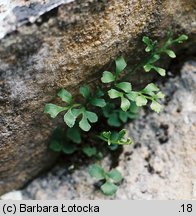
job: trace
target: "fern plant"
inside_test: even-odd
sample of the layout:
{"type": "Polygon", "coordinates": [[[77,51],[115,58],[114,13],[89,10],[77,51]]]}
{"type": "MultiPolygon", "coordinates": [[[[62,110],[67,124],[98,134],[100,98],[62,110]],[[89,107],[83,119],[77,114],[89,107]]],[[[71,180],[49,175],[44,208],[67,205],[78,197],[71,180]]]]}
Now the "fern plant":
{"type": "Polygon", "coordinates": [[[105,131],[101,133],[99,137],[104,141],[107,142],[108,145],[113,145],[111,144],[115,145],[117,144],[118,145],[129,145],[133,143],[133,140],[130,138],[125,138],[126,132],[125,128],[124,130],[123,128],[122,130],[118,132],[114,131],[110,132],[112,131],[105,131]]]}
{"type": "Polygon", "coordinates": [[[98,90],[96,92],[94,96],[91,96],[90,90],[88,86],[84,86],[80,88],[80,94],[84,97],[85,103],[83,104],[74,102],[73,98],[70,92],[66,91],[65,89],[61,89],[58,93],[57,95],[62,99],[62,101],[66,103],[64,106],[60,106],[52,104],[47,104],[45,107],[45,113],[49,113],[52,118],[55,118],[59,113],[64,112],[65,112],[64,117],[64,121],[68,127],[72,128],[76,123],[77,118],[79,118],[79,127],[84,131],[89,131],[91,127],[91,124],[96,122],[98,121],[98,117],[96,113],[88,110],[87,105],[87,104],[91,104],[92,106],[103,107],[107,104],[106,103],[105,100],[101,98],[103,95],[102,91],[98,90]]]}
{"type": "Polygon", "coordinates": [[[118,188],[117,184],[121,182],[123,178],[121,174],[118,170],[114,169],[110,170],[112,171],[107,171],[103,169],[100,165],[94,164],[89,169],[89,174],[93,177],[94,177],[98,180],[104,181],[103,182],[100,188],[102,192],[106,195],[112,196],[111,195],[115,194],[118,188]]]}
{"type": "MultiPolygon", "coordinates": [[[[63,113],[63,118],[65,123],[68,127],[66,131],[62,130],[57,131],[56,135],[52,139],[50,143],[50,148],[55,151],[67,154],[72,154],[77,151],[81,151],[89,157],[97,156],[97,148],[87,145],[78,145],[82,143],[82,132],[88,132],[94,123],[98,122],[99,119],[105,117],[109,126],[116,127],[120,127],[130,119],[134,119],[137,115],[139,107],[145,106],[149,103],[152,110],[158,113],[164,108],[162,106],[159,101],[165,96],[154,83],[150,83],[144,88],[140,90],[134,90],[131,83],[128,81],[130,76],[138,70],[144,69],[145,72],[156,71],[159,75],[164,76],[166,75],[166,70],[156,65],[163,54],[167,55],[171,58],[177,57],[171,47],[175,44],[181,43],[188,39],[187,35],[182,35],[175,39],[173,39],[171,34],[168,34],[168,36],[162,45],[148,37],[144,36],[142,40],[146,46],[145,50],[148,55],[138,64],[134,65],[131,71],[126,70],[127,64],[124,58],[122,57],[117,58],[115,62],[115,71],[104,71],[101,77],[102,87],[97,89],[93,94],[88,86],[82,86],[79,90],[80,95],[82,96],[80,102],[75,101],[71,93],[64,89],[61,89],[57,94],[61,99],[64,104],[62,106],[50,103],[45,105],[44,112],[48,114],[53,118],[56,118],[59,113],[63,113]],[[99,108],[99,111],[93,108],[95,107],[99,108]],[[122,79],[122,74],[124,75],[122,79]]],[[[105,182],[101,187],[102,192],[108,195],[114,194],[117,190],[117,185],[114,183],[119,183],[122,179],[121,174],[116,170],[114,170],[107,172],[101,167],[97,165],[93,165],[90,169],[90,174],[100,180],[104,180],[105,182]]],[[[130,138],[126,137],[126,129],[122,129],[119,131],[113,130],[100,132],[96,137],[107,143],[111,150],[116,149],[116,146],[123,145],[130,145],[134,141],[130,138]]]]}
{"type": "Polygon", "coordinates": [[[176,56],[176,55],[172,49],[171,51],[171,48],[174,44],[183,43],[183,41],[187,40],[189,38],[185,35],[182,35],[179,37],[175,39],[172,38],[172,33],[168,33],[168,36],[166,40],[162,46],[159,46],[157,40],[153,41],[148,37],[144,36],[142,40],[146,45],[145,51],[148,53],[150,53],[150,58],[148,58],[143,67],[146,72],[148,72],[152,70],[154,70],[162,76],[165,76],[166,74],[166,73],[165,69],[155,66],[155,64],[160,58],[162,54],[166,54],[171,58],[175,58],[176,56]]]}
{"type": "Polygon", "coordinates": [[[130,107],[126,112],[121,109],[120,109],[113,103],[109,103],[104,107],[103,108],[103,114],[106,119],[107,119],[107,124],[112,127],[120,127],[129,120],[132,120],[137,118],[139,110],[138,106],[134,103],[131,103],[130,107]]]}

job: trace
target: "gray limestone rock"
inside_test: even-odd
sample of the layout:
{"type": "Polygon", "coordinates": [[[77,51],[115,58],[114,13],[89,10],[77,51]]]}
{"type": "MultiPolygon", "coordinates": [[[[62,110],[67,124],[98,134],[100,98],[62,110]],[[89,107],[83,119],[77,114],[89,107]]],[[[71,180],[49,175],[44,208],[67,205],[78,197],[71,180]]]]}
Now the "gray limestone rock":
{"type": "MultiPolygon", "coordinates": [[[[21,187],[54,161],[56,156],[47,150],[47,143],[51,133],[58,121],[53,121],[47,116],[43,114],[43,108],[46,103],[55,101],[56,90],[63,87],[73,92],[83,83],[90,83],[100,78],[100,72],[105,66],[109,67],[111,61],[121,54],[127,57],[129,65],[138,61],[143,52],[143,46],[141,46],[141,36],[146,35],[156,38],[162,39],[171,27],[174,34],[187,33],[190,37],[190,41],[184,49],[190,51],[195,41],[196,25],[195,0],[187,0],[174,1],[166,0],[143,0],[139,1],[135,0],[103,0],[99,1],[93,0],[62,1],[58,0],[35,0],[28,1],[16,0],[12,1],[6,0],[0,7],[0,89],[0,126],[1,130],[0,141],[0,194],[15,188],[21,187]]],[[[140,85],[150,79],[155,75],[139,73],[131,78],[134,85],[140,85]]]]}

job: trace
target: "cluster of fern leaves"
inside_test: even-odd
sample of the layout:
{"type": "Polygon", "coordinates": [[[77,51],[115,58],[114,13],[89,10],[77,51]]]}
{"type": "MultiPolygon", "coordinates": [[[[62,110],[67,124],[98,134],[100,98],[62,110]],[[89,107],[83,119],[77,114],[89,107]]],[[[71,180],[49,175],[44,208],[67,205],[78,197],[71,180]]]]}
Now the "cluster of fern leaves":
{"type": "MultiPolygon", "coordinates": [[[[142,40],[146,46],[145,50],[147,54],[146,58],[143,60],[131,70],[126,70],[127,64],[125,60],[122,56],[115,60],[115,71],[104,71],[101,78],[102,85],[97,88],[96,91],[92,92],[88,85],[80,87],[79,92],[81,96],[80,102],[76,101],[70,92],[64,89],[60,90],[57,95],[62,101],[62,106],[50,103],[45,106],[44,112],[49,114],[52,118],[56,118],[58,114],[62,113],[64,122],[67,126],[67,130],[58,129],[54,134],[53,138],[50,144],[51,149],[58,152],[62,151],[66,154],[72,154],[77,151],[81,151],[89,157],[96,156],[97,154],[97,148],[86,145],[78,146],[78,144],[82,142],[81,133],[84,132],[88,132],[99,119],[103,117],[107,119],[108,125],[114,127],[121,127],[130,119],[136,118],[138,112],[138,108],[149,104],[149,107],[154,111],[158,113],[162,110],[163,107],[160,103],[160,99],[164,99],[164,95],[154,83],[150,83],[144,88],[138,91],[134,90],[128,79],[125,81],[120,79],[123,72],[124,77],[127,77],[134,72],[143,68],[145,72],[156,71],[159,75],[163,76],[167,75],[165,69],[161,68],[156,64],[162,55],[166,54],[171,58],[175,58],[176,56],[173,50],[170,49],[173,44],[181,43],[189,38],[185,35],[182,35],[174,40],[170,34],[163,44],[160,45],[157,41],[153,41],[148,37],[144,36],[142,40]],[[64,144],[62,137],[69,141],[64,144]]],[[[112,195],[116,193],[118,183],[122,180],[122,176],[116,168],[107,172],[99,164],[95,164],[90,167],[90,175],[102,181],[103,183],[101,187],[102,192],[107,195],[112,195]]],[[[96,136],[113,148],[119,145],[129,145],[133,143],[132,139],[127,137],[125,128],[119,131],[115,130],[107,131],[103,131],[96,136]]]]}

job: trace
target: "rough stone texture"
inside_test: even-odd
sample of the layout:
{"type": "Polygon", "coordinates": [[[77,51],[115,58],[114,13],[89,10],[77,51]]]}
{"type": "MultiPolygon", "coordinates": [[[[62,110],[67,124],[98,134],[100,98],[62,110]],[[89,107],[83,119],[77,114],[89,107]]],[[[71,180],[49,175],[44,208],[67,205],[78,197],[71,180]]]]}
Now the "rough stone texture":
{"type": "MultiPolygon", "coordinates": [[[[137,1],[117,0],[103,1],[91,0],[76,1],[63,5],[66,1],[22,1],[10,1],[10,11],[1,17],[2,38],[0,42],[0,57],[1,89],[0,98],[1,102],[0,113],[1,128],[0,159],[0,194],[14,188],[18,188],[40,172],[45,167],[49,166],[54,157],[47,150],[47,141],[55,123],[42,113],[44,104],[54,100],[57,89],[64,87],[74,92],[76,86],[96,80],[99,76],[100,69],[109,64],[111,60],[122,53],[126,56],[130,55],[129,65],[141,56],[140,42],[143,35],[162,38],[171,27],[175,34],[184,32],[190,35],[190,42],[194,42],[194,38],[196,31],[195,14],[195,0],[188,0],[172,1],[146,0],[137,1]]],[[[139,73],[133,79],[133,83],[138,84],[143,83],[147,78],[139,73]]],[[[5,9],[5,5],[0,8],[1,12],[5,9]]]]}
{"type": "Polygon", "coordinates": [[[22,0],[0,0],[0,24],[1,22],[0,29],[0,39],[4,37],[7,34],[12,32],[22,25],[28,23],[28,22],[33,23],[42,15],[47,12],[50,11],[55,8],[62,4],[73,2],[75,0],[22,0]]]}
{"type": "MultiPolygon", "coordinates": [[[[70,172],[70,167],[63,164],[57,166],[47,174],[43,175],[32,182],[22,191],[15,192],[20,200],[22,195],[22,199],[117,199],[131,199],[135,200],[140,199],[186,199],[184,200],[196,199],[196,142],[195,138],[196,124],[196,96],[195,92],[196,86],[196,61],[189,61],[184,66],[180,77],[176,77],[169,80],[166,84],[161,87],[166,94],[166,98],[164,111],[160,114],[153,113],[148,111],[143,112],[139,119],[138,119],[126,126],[130,134],[135,140],[135,145],[131,147],[126,147],[120,157],[119,164],[117,168],[124,174],[124,181],[121,185],[115,197],[108,197],[104,196],[93,187],[94,180],[88,174],[88,166],[83,166],[70,172]]],[[[16,195],[9,193],[2,197],[2,199],[14,199],[16,195]]],[[[104,166],[109,167],[111,162],[110,158],[106,157],[103,162],[104,166]]]]}

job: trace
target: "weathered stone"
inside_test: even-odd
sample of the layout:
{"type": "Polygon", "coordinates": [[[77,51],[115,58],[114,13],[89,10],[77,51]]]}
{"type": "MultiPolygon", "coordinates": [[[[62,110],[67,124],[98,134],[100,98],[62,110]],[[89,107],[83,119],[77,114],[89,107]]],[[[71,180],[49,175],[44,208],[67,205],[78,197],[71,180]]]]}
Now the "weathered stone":
{"type": "MultiPolygon", "coordinates": [[[[129,65],[141,57],[141,36],[146,35],[163,38],[170,28],[175,34],[185,32],[191,37],[189,44],[194,42],[196,26],[195,0],[167,1],[154,0],[129,1],[123,0],[104,0],[100,1],[94,0],[75,1],[68,4],[62,4],[70,1],[51,0],[43,1],[31,1],[14,1],[8,14],[2,15],[1,26],[0,58],[1,88],[0,98],[1,102],[1,115],[0,172],[0,194],[11,189],[19,187],[36,175],[45,167],[49,166],[54,159],[54,155],[47,151],[47,141],[56,122],[51,120],[43,114],[43,108],[46,103],[55,100],[56,91],[62,87],[66,88],[74,92],[79,85],[97,80],[100,76],[99,70],[108,64],[120,54],[130,57],[129,65]]],[[[131,79],[135,85],[145,82],[151,75],[143,76],[139,73],[131,79]]]]}

